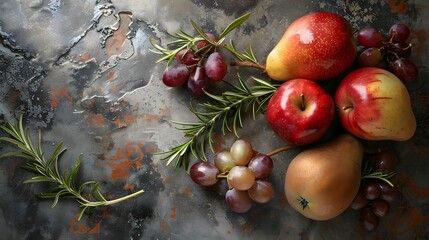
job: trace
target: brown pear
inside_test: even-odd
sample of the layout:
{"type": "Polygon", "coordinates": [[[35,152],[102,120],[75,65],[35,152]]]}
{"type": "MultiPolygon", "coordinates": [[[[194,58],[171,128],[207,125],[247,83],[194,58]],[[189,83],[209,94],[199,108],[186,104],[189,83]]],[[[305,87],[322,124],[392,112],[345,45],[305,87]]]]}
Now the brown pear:
{"type": "Polygon", "coordinates": [[[285,193],[290,206],[308,218],[315,220],[327,220],[336,217],[348,208],[356,195],[359,189],[361,177],[361,167],[363,155],[363,147],[360,141],[348,134],[344,134],[328,142],[301,152],[292,160],[286,172],[285,185],[285,193]]]}

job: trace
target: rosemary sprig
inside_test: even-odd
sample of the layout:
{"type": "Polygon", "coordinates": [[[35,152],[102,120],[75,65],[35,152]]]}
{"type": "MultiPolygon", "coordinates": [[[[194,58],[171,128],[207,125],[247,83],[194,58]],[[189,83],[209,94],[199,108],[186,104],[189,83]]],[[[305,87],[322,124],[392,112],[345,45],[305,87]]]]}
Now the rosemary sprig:
{"type": "Polygon", "coordinates": [[[370,161],[366,159],[364,159],[364,166],[362,175],[361,179],[363,180],[368,179],[378,179],[383,181],[393,187],[394,186],[392,182],[389,179],[395,175],[395,172],[389,172],[383,171],[380,169],[378,169],[374,171],[371,166],[370,161]]]}
{"type": "Polygon", "coordinates": [[[228,131],[238,136],[237,129],[243,127],[242,114],[251,110],[254,119],[258,112],[264,111],[264,106],[272,96],[280,84],[272,84],[264,80],[252,77],[255,82],[254,86],[247,86],[238,74],[238,79],[239,85],[234,85],[224,82],[232,87],[232,89],[224,92],[220,95],[211,94],[206,92],[206,94],[213,102],[208,101],[199,105],[202,109],[198,110],[191,105],[189,110],[198,118],[197,122],[190,123],[174,121],[174,123],[178,125],[177,129],[184,131],[184,136],[188,138],[185,142],[175,147],[168,151],[158,153],[166,156],[161,159],[168,165],[175,161],[174,167],[183,167],[187,169],[189,165],[189,158],[190,152],[195,157],[203,161],[208,160],[205,154],[206,150],[206,140],[212,152],[214,152],[213,139],[215,128],[219,125],[223,136],[228,131]]]}
{"type": "Polygon", "coordinates": [[[259,65],[250,45],[249,50],[241,54],[237,51],[233,44],[232,40],[230,40],[230,44],[223,44],[228,34],[236,28],[241,25],[250,17],[250,13],[247,13],[236,19],[227,26],[218,37],[216,41],[212,40],[197,23],[192,20],[189,21],[198,35],[194,36],[180,28],[178,31],[173,34],[167,32],[168,35],[174,39],[174,40],[166,44],[167,47],[163,47],[155,43],[154,39],[150,37],[150,42],[155,49],[150,49],[150,51],[164,56],[155,61],[157,63],[167,60],[167,66],[169,66],[181,49],[193,50],[195,54],[201,57],[204,57],[205,53],[214,48],[223,48],[230,52],[241,61],[249,61],[255,64],[259,65]],[[196,49],[195,47],[198,42],[204,40],[205,40],[210,44],[200,49],[196,49]]]}
{"type": "Polygon", "coordinates": [[[35,146],[31,138],[29,128],[24,128],[22,114],[16,124],[8,122],[4,125],[0,125],[0,128],[10,135],[10,137],[0,137],[0,141],[5,141],[14,144],[20,151],[7,153],[0,156],[0,158],[13,157],[24,158],[30,160],[22,168],[36,175],[23,183],[28,183],[49,182],[57,184],[50,192],[38,194],[38,197],[46,199],[53,199],[52,208],[56,206],[60,198],[73,198],[79,203],[81,210],[78,219],[79,221],[84,213],[88,210],[94,207],[111,205],[131,198],[143,193],[143,189],[129,195],[116,199],[108,200],[104,197],[99,187],[99,182],[95,181],[88,181],[83,183],[79,186],[76,185],[75,177],[80,168],[81,160],[80,155],[77,159],[74,166],[70,172],[65,171],[61,174],[58,165],[59,158],[67,149],[62,147],[62,142],[60,142],[50,157],[45,160],[44,152],[41,145],[41,132],[39,128],[37,146],[35,146]],[[83,196],[87,193],[88,197],[83,196]]]}

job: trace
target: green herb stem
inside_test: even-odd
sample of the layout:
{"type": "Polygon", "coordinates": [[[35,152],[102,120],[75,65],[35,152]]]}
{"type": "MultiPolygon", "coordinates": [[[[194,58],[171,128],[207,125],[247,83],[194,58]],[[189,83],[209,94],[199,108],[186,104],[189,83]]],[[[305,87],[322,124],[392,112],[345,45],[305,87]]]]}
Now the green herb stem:
{"type": "Polygon", "coordinates": [[[256,114],[265,110],[265,105],[277,89],[279,85],[268,82],[257,78],[253,78],[256,84],[252,86],[248,87],[238,74],[238,79],[239,85],[234,85],[224,82],[231,86],[233,90],[225,91],[220,95],[216,95],[206,92],[206,95],[212,100],[198,105],[203,109],[197,110],[191,104],[190,111],[197,117],[198,121],[189,123],[187,122],[172,122],[179,126],[176,128],[184,132],[184,136],[188,138],[185,142],[167,151],[156,154],[167,155],[160,160],[166,161],[166,166],[175,161],[175,167],[181,167],[188,168],[190,152],[195,157],[203,161],[207,161],[205,145],[206,147],[206,140],[212,152],[214,152],[213,142],[214,144],[213,136],[215,131],[215,127],[220,125],[221,131],[224,136],[228,130],[238,138],[238,128],[243,128],[242,114],[250,110],[255,120],[256,114]]]}
{"type": "Polygon", "coordinates": [[[95,181],[88,181],[83,183],[77,188],[75,177],[80,167],[81,161],[80,155],[77,159],[74,166],[69,173],[65,172],[61,174],[58,166],[58,162],[61,156],[67,149],[62,147],[62,141],[56,148],[49,159],[45,159],[43,150],[41,144],[41,130],[38,131],[38,144],[35,148],[31,138],[29,128],[24,128],[23,123],[22,114],[16,125],[8,121],[4,126],[0,124],[0,128],[10,135],[10,137],[0,137],[0,141],[5,141],[13,144],[21,150],[17,152],[11,152],[1,155],[0,158],[9,157],[17,157],[31,160],[20,167],[36,175],[27,180],[23,183],[30,183],[47,182],[56,183],[57,186],[53,188],[50,192],[38,194],[38,198],[53,199],[52,207],[56,206],[60,198],[74,198],[80,205],[81,209],[78,220],[80,220],[86,210],[94,207],[112,205],[142,194],[145,191],[141,190],[120,198],[111,200],[106,200],[99,187],[99,182],[95,181]],[[87,198],[82,195],[89,190],[89,197],[87,198]]]}
{"type": "Polygon", "coordinates": [[[385,182],[391,186],[394,187],[394,185],[389,179],[395,175],[395,172],[389,172],[383,171],[380,169],[378,169],[374,171],[369,161],[370,160],[364,159],[364,166],[361,179],[363,180],[370,179],[377,179],[385,182]]]}

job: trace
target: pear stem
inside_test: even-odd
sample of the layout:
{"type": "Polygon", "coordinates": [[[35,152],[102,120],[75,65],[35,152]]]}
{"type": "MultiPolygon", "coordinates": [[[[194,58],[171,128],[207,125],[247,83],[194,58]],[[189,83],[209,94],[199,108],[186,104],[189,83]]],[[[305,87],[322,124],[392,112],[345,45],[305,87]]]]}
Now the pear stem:
{"type": "Polygon", "coordinates": [[[265,73],[266,71],[266,67],[262,65],[256,64],[246,60],[244,61],[234,61],[230,62],[230,65],[233,66],[240,66],[251,67],[263,70],[265,73]]]}

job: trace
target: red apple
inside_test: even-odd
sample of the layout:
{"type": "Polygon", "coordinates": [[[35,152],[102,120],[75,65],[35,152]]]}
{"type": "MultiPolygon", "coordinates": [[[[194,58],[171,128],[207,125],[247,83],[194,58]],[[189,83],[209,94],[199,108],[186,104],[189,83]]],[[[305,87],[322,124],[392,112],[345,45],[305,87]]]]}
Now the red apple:
{"type": "Polygon", "coordinates": [[[393,74],[383,69],[371,67],[361,68],[352,72],[344,78],[338,87],[335,96],[336,106],[340,121],[346,130],[358,137],[367,140],[391,140],[404,141],[409,139],[413,136],[416,129],[416,120],[413,113],[409,94],[404,84],[393,74]]]}
{"type": "Polygon", "coordinates": [[[356,41],[353,35],[353,29],[347,20],[338,14],[326,12],[317,12],[300,17],[289,26],[281,39],[269,54],[266,61],[266,71],[271,79],[281,81],[286,81],[291,79],[302,78],[313,80],[326,80],[338,76],[352,65],[356,57],[356,41]]]}
{"type": "Polygon", "coordinates": [[[268,104],[266,112],[266,117],[268,122],[271,127],[281,138],[290,143],[296,145],[304,145],[312,143],[323,137],[333,120],[335,112],[335,106],[332,97],[319,85],[311,80],[303,79],[294,79],[284,83],[278,88],[268,104]]]}

